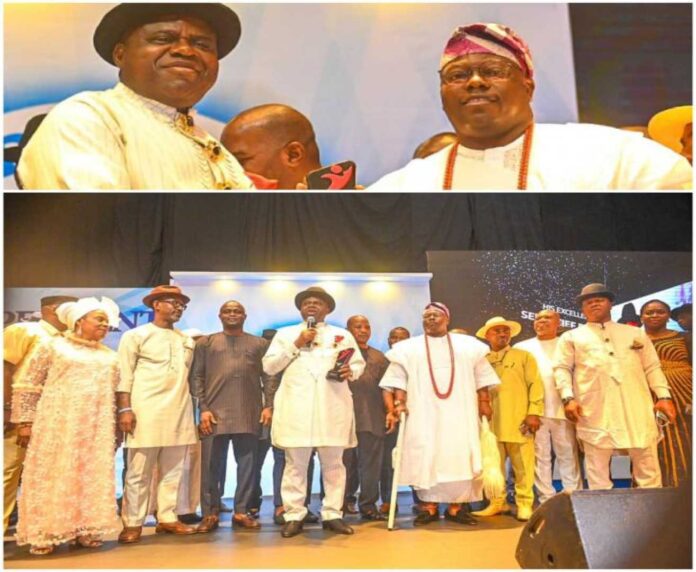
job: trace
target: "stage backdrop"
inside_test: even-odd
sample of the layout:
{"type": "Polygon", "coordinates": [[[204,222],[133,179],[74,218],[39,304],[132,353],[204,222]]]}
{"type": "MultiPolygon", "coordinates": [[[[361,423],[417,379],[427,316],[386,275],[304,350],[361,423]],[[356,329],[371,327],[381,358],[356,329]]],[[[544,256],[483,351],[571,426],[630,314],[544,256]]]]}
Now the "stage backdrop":
{"type": "MultiPolygon", "coordinates": [[[[473,334],[490,318],[496,315],[521,322],[523,331],[514,341],[519,341],[534,336],[532,325],[535,313],[542,308],[551,308],[561,313],[563,329],[570,329],[586,322],[574,298],[584,285],[593,282],[603,282],[617,295],[611,316],[618,321],[631,314],[631,304],[635,313],[645,301],[654,298],[665,300],[672,308],[692,301],[692,255],[685,253],[545,251],[491,251],[461,252],[428,252],[428,269],[434,276],[431,288],[433,298],[449,304],[453,315],[453,324],[467,329],[473,334]]],[[[681,329],[676,322],[670,320],[668,327],[677,330],[681,329]]]]}
{"type": "MultiPolygon", "coordinates": [[[[266,103],[286,103],[306,114],[314,124],[324,164],[351,158],[357,163],[359,183],[367,184],[405,164],[419,143],[433,134],[452,129],[440,107],[438,70],[439,58],[449,36],[457,26],[475,22],[501,22],[514,28],[530,44],[536,67],[535,117],[542,122],[577,121],[575,79],[568,9],[566,3],[546,4],[274,4],[246,3],[232,5],[242,20],[242,34],[239,46],[221,62],[219,81],[198,107],[202,125],[217,137],[228,120],[243,109],[266,103]]],[[[103,15],[115,4],[5,3],[4,8],[4,81],[5,145],[17,141],[28,119],[78,91],[112,88],[117,78],[116,69],[101,60],[92,47],[92,33],[103,15]]],[[[12,167],[5,163],[5,187],[13,188],[12,167]]]]}
{"type": "MultiPolygon", "coordinates": [[[[386,352],[388,331],[396,325],[407,327],[414,335],[422,333],[420,317],[423,309],[430,299],[429,283],[432,276],[424,273],[419,274],[234,273],[172,272],[172,283],[179,285],[192,300],[177,327],[181,329],[196,328],[206,334],[221,331],[218,315],[219,307],[226,301],[234,299],[245,305],[248,316],[244,330],[260,336],[264,329],[298,323],[301,318],[294,304],[294,296],[300,291],[311,285],[321,285],[336,299],[336,310],[328,316],[327,322],[344,328],[348,317],[360,313],[370,318],[372,329],[370,345],[386,352]]],[[[152,320],[152,310],[142,304],[142,298],[149,292],[150,288],[9,288],[4,291],[4,326],[31,318],[38,309],[40,297],[61,293],[79,296],[109,296],[119,304],[121,311],[121,323],[119,329],[108,334],[106,344],[116,350],[122,333],[152,320]]],[[[236,461],[229,453],[225,496],[233,496],[236,484],[236,461]]],[[[262,473],[262,488],[266,496],[272,494],[272,462],[267,462],[262,473]]],[[[121,490],[122,454],[116,456],[116,484],[119,495],[121,490]]],[[[317,462],[313,484],[315,493],[319,491],[319,465],[317,462]]]]}

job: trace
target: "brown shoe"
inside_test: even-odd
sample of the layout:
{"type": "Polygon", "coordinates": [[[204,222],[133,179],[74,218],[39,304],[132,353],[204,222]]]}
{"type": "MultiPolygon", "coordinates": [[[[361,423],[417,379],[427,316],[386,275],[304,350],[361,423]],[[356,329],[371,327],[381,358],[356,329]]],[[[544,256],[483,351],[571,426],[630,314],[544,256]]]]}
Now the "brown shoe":
{"type": "Polygon", "coordinates": [[[123,544],[136,543],[140,541],[142,532],[142,526],[135,527],[124,527],[120,534],[119,533],[118,542],[123,544]]]}
{"type": "Polygon", "coordinates": [[[195,534],[198,530],[194,527],[186,525],[178,521],[175,521],[170,523],[158,523],[155,529],[155,533],[166,533],[178,535],[184,535],[195,534]]]}
{"type": "Polygon", "coordinates": [[[219,517],[216,515],[207,515],[209,516],[204,516],[200,524],[197,526],[196,531],[198,533],[208,533],[218,528],[219,526],[219,517]]]}
{"type": "Polygon", "coordinates": [[[251,517],[245,514],[235,514],[232,520],[232,524],[233,528],[238,528],[254,530],[258,530],[262,527],[259,522],[251,517]]]}

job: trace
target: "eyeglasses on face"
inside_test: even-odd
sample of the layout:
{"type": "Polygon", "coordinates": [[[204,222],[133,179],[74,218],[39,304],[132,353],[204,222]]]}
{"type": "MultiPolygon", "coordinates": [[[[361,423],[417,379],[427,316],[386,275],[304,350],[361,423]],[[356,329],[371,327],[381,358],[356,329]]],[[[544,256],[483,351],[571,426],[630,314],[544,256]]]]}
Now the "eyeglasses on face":
{"type": "Polygon", "coordinates": [[[478,66],[468,67],[461,66],[448,69],[440,74],[442,82],[447,85],[456,85],[466,83],[473,77],[475,73],[484,80],[492,81],[509,79],[512,73],[513,65],[501,63],[486,63],[478,66]]]}
{"type": "Polygon", "coordinates": [[[182,302],[181,301],[176,299],[164,298],[164,299],[157,300],[161,302],[167,303],[176,308],[181,308],[179,309],[185,310],[188,306],[182,302]]]}

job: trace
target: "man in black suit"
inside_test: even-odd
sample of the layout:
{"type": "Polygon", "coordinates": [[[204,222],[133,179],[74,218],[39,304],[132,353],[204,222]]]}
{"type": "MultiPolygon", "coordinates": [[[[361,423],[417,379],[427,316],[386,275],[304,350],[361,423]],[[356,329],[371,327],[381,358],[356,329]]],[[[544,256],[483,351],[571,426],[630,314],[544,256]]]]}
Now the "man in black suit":
{"type": "Polygon", "coordinates": [[[261,427],[271,424],[273,400],[277,385],[277,379],[263,374],[262,359],[269,345],[269,341],[242,331],[247,313],[238,301],[229,301],[222,305],[219,315],[224,331],[204,337],[196,345],[190,377],[192,394],[198,399],[202,453],[201,488],[201,504],[203,519],[198,528],[198,532],[210,532],[218,527],[220,501],[224,487],[219,481],[220,464],[231,439],[237,466],[237,484],[234,505],[233,527],[256,530],[261,526],[246,513],[252,505],[255,486],[256,458],[261,427]]]}
{"type": "Polygon", "coordinates": [[[348,319],[347,328],[354,337],[366,363],[364,373],[350,385],[353,397],[358,444],[357,451],[357,464],[360,490],[359,499],[359,511],[363,520],[384,520],[385,516],[378,511],[376,504],[379,498],[379,484],[384,444],[386,411],[379,383],[389,364],[383,353],[367,345],[371,335],[371,329],[369,321],[365,316],[357,315],[348,319]]]}

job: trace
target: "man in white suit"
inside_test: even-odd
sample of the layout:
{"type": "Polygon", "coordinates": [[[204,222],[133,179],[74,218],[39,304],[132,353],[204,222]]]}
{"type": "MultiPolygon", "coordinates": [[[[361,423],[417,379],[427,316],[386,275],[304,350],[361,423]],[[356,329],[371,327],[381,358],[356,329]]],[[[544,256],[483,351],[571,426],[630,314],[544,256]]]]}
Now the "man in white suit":
{"type": "Polygon", "coordinates": [[[341,534],[353,534],[353,529],[342,520],[342,507],[347,473],[342,461],[343,449],[357,446],[352,395],[347,383],[361,376],[365,367],[365,362],[353,337],[347,330],[326,324],[325,317],[335,309],[335,299],[322,288],[313,286],[296,295],[295,304],[302,316],[303,323],[279,329],[263,360],[264,371],[269,375],[284,374],[274,401],[274,416],[271,436],[273,445],[285,450],[286,463],[281,486],[286,522],[280,534],[287,538],[301,533],[307,510],[305,503],[308,464],[314,448],[318,451],[323,477],[325,492],[321,512],[322,528],[341,534]],[[327,376],[336,364],[338,356],[344,350],[353,350],[352,356],[338,371],[334,380],[327,376]]]}

